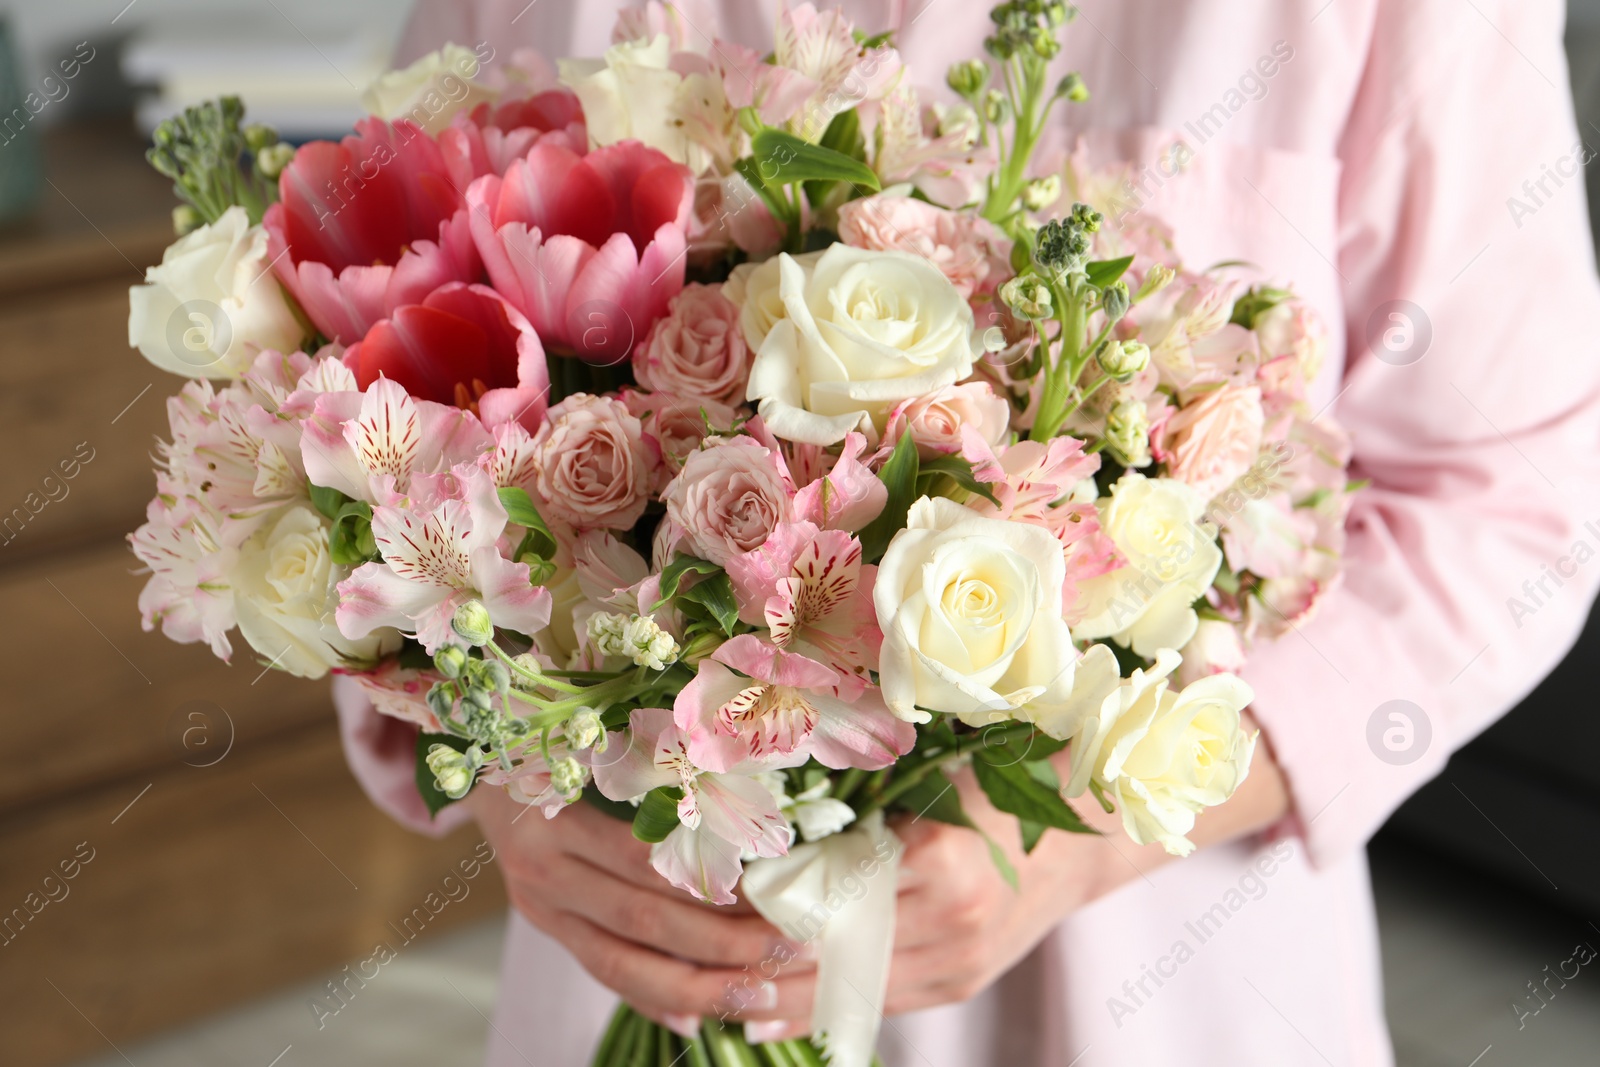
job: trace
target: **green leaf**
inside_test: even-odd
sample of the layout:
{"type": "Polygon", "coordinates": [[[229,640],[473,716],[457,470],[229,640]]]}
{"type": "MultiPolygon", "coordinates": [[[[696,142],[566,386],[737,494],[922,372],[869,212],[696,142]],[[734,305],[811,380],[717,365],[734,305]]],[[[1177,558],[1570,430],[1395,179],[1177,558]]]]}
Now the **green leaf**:
{"type": "Polygon", "coordinates": [[[729,576],[723,571],[702,580],[678,595],[678,599],[701,605],[709,610],[726,636],[732,637],[738,622],[738,605],[729,576]]]}
{"type": "Polygon", "coordinates": [[[925,495],[937,476],[947,476],[965,491],[978,495],[998,506],[999,502],[990,485],[979,481],[970,462],[960,455],[951,454],[937,457],[921,463],[918,474],[918,487],[925,495]]]}
{"type": "Polygon", "coordinates": [[[995,727],[987,727],[978,736],[983,746],[983,754],[992,762],[1005,764],[1044,761],[1066,747],[1067,741],[1054,739],[1036,729],[1029,732],[1015,732],[995,727]]]}
{"type": "Polygon", "coordinates": [[[445,807],[456,802],[437,788],[434,774],[426,762],[426,757],[434,744],[443,744],[462,753],[473,743],[470,739],[448,734],[439,734],[419,732],[415,748],[415,781],[419,792],[432,817],[445,807]]]}
{"type": "Polygon", "coordinates": [[[946,824],[976,829],[975,825],[965,811],[958,791],[942,771],[934,770],[914,786],[903,793],[894,803],[918,817],[926,817],[946,824]]]}
{"type": "Polygon", "coordinates": [[[919,468],[918,454],[911,435],[907,433],[902,435],[893,452],[877,475],[888,491],[888,497],[884,510],[874,520],[861,530],[859,535],[863,548],[863,558],[868,562],[878,562],[895,534],[905,527],[908,511],[916,496],[916,485],[919,468]]]}
{"type": "Polygon", "coordinates": [[[1022,844],[1025,853],[1030,854],[1036,847],[1047,829],[1045,825],[1025,820],[1019,820],[1019,826],[1022,844]]]}
{"type": "Polygon", "coordinates": [[[986,833],[981,832],[986,844],[991,860],[1001,875],[1014,891],[1020,891],[1019,879],[1015,869],[998,843],[986,833]]]}
{"type": "Polygon", "coordinates": [[[777,187],[769,187],[765,182],[756,161],[753,157],[744,157],[734,161],[734,168],[741,175],[767,206],[773,217],[788,228],[792,229],[796,221],[794,207],[786,198],[779,193],[777,187]]]}
{"type": "Polygon", "coordinates": [[[974,755],[973,766],[978,782],[996,808],[1025,820],[1072,832],[1095,833],[1061,797],[1058,791],[1040,782],[1021,764],[1013,762],[991,762],[985,749],[974,755]]]}
{"type": "Polygon", "coordinates": [[[634,819],[636,812],[634,806],[624,801],[614,801],[604,795],[591,783],[585,789],[583,793],[583,799],[597,809],[617,819],[630,822],[634,819]]]}
{"type": "Polygon", "coordinates": [[[1119,280],[1132,262],[1134,257],[1131,255],[1112,260],[1094,261],[1087,264],[1085,270],[1088,281],[1097,287],[1103,288],[1119,280]]]}
{"type": "Polygon", "coordinates": [[[681,553],[662,570],[660,581],[660,599],[650,608],[652,612],[659,609],[676,595],[683,576],[691,572],[706,575],[722,572],[721,567],[706,560],[681,553]]]}
{"type": "Polygon", "coordinates": [[[638,807],[633,819],[632,832],[636,839],[648,843],[656,843],[665,839],[680,823],[677,806],[683,795],[683,791],[675,787],[662,786],[650,791],[638,807]]]}
{"type": "Polygon", "coordinates": [[[371,506],[363,501],[348,501],[335,515],[329,533],[329,556],[334,563],[351,566],[378,559],[379,555],[371,530],[371,506]]]}
{"type": "Polygon", "coordinates": [[[553,558],[557,550],[557,541],[526,491],[518,487],[502,487],[497,490],[499,498],[506,511],[510,521],[526,529],[527,533],[516,554],[517,559],[529,551],[545,559],[553,558]]]}
{"type": "Polygon", "coordinates": [[[777,129],[765,128],[753,136],[751,158],[758,181],[770,188],[795,182],[814,181],[844,181],[876,191],[882,189],[878,176],[862,162],[834,149],[815,145],[777,129]]]}
{"type": "Polygon", "coordinates": [[[331,520],[335,518],[343,506],[350,501],[349,497],[339,490],[311,484],[309,488],[310,499],[316,509],[325,517],[331,520]]]}
{"type": "MultiPolygon", "coordinates": [[[[857,111],[852,108],[840,112],[833,117],[818,143],[822,147],[859,161],[865,162],[865,143],[862,135],[857,111]]],[[[805,182],[805,193],[813,207],[820,207],[838,185],[836,181],[814,180],[805,182]]]]}

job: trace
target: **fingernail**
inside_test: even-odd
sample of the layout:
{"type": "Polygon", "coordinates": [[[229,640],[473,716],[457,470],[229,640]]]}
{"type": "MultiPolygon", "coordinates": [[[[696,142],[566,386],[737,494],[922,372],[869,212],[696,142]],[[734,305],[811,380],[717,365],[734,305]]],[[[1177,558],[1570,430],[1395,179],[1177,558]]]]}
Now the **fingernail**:
{"type": "Polygon", "coordinates": [[[756,995],[750,1007],[756,1010],[771,1010],[776,1008],[778,1004],[778,990],[776,985],[769,981],[762,981],[756,985],[756,995]]]}
{"type": "Polygon", "coordinates": [[[771,1020],[769,1021],[747,1021],[744,1025],[745,1039],[748,1043],[755,1044],[785,1040],[790,1034],[794,1024],[784,1020],[771,1020]]]}
{"type": "Polygon", "coordinates": [[[815,939],[803,942],[794,943],[795,957],[802,960],[815,961],[819,955],[818,941],[815,939]]]}
{"type": "Polygon", "coordinates": [[[699,1034],[701,1022],[697,1016],[672,1013],[663,1013],[662,1020],[667,1028],[682,1037],[692,1039],[699,1034]]]}

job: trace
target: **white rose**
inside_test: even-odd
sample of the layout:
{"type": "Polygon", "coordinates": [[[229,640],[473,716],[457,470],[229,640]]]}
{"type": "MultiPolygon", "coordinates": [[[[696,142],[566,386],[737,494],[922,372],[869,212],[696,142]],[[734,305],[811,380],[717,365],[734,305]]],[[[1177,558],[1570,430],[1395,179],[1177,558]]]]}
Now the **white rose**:
{"type": "Polygon", "coordinates": [[[880,564],[873,597],[883,637],[879,677],[884,698],[895,715],[913,722],[929,721],[931,711],[954,714],[973,726],[1014,719],[1036,722],[1054,736],[1065,737],[1078,727],[1084,695],[1093,690],[1099,699],[1117,683],[1118,669],[1109,648],[1096,644],[1081,659],[1062,615],[1063,554],[1059,542],[1043,527],[981,516],[948,499],[923,497],[911,506],[907,528],[896,535],[880,564]]]}
{"type": "MultiPolygon", "coordinates": [[[[780,260],[775,257],[756,263],[744,263],[735,267],[722,289],[722,294],[740,309],[740,327],[747,345],[753,351],[758,351],[775,323],[786,318],[787,314],[780,291],[780,260]]],[[[807,280],[822,252],[816,251],[790,257],[802,270],[807,280]]]]}
{"type": "Polygon", "coordinates": [[[1232,674],[1215,674],[1192,683],[1178,693],[1170,690],[1168,676],[1179,664],[1179,654],[1165,648],[1149,672],[1137,670],[1103,701],[1099,713],[1086,721],[1071,745],[1071,772],[1065,795],[1080,796],[1092,779],[1119,808],[1127,834],[1138,844],[1157,842],[1173,855],[1187,855],[1195,847],[1187,837],[1200,810],[1226,802],[1248,775],[1257,736],[1244,730],[1240,714],[1253,698],[1251,687],[1232,674]]]}
{"type": "Polygon", "coordinates": [[[751,371],[747,400],[758,401],[761,415],[776,436],[801,443],[829,446],[856,429],[876,440],[892,407],[968,377],[977,353],[972,310],[955,286],[930,261],[901,252],[869,251],[836,243],[824,252],[809,275],[786,253],[779,256],[780,294],[787,316],[774,323],[760,346],[751,371]]]}
{"type": "Polygon", "coordinates": [[[683,111],[684,77],[670,68],[671,50],[667,35],[659,34],[650,39],[618,42],[610,47],[600,59],[565,58],[558,62],[560,80],[574,91],[582,106],[590,141],[600,148],[627,139],[637,140],[700,174],[712,163],[706,150],[691,139],[683,111]]]}
{"type": "Polygon", "coordinates": [[[159,368],[188,377],[234,378],[247,369],[261,350],[296,351],[308,334],[269,268],[266,232],[259,226],[250,226],[244,208],[229,207],[216,222],[200,227],[166,248],[161,265],[146,270],[145,284],[130,288],[129,343],[159,368]]]}
{"type": "Polygon", "coordinates": [[[366,664],[399,646],[400,635],[384,629],[360,641],[343,637],[333,620],[338,601],[337,583],[348,575],[347,569],[334,565],[329,557],[327,531],[318,515],[305,506],[295,506],[284,513],[272,526],[257,532],[240,550],[239,561],[231,576],[238,629],[251,646],[274,666],[301,677],[320,678],[332,667],[366,664]]]}
{"type": "Polygon", "coordinates": [[[384,73],[362,92],[360,103],[367,112],[386,121],[410,120],[432,137],[445,129],[457,113],[470,111],[480,103],[491,102],[497,97],[492,90],[474,81],[483,67],[474,51],[458,44],[446,44],[442,49],[423,56],[404,69],[384,73]]]}
{"type": "Polygon", "coordinates": [[[1194,635],[1199,619],[1191,605],[1208,591],[1222,561],[1222,553],[1200,520],[1207,502],[1190,487],[1173,479],[1151,478],[1129,471],[1112,486],[1112,495],[1097,502],[1103,529],[1126,561],[1125,566],[1080,583],[1074,631],[1081,638],[1110,637],[1145,657],[1154,657],[1159,649],[1182,649],[1194,635]]]}

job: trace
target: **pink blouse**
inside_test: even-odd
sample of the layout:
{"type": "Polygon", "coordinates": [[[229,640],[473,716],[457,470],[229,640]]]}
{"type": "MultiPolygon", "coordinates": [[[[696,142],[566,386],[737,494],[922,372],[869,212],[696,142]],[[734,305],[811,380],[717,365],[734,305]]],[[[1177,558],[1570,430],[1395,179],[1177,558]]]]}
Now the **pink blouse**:
{"type": "MultiPolygon", "coordinates": [[[[1457,4],[1444,0],[1083,0],[1059,68],[1081,72],[1094,96],[1063,113],[1063,140],[1082,134],[1095,157],[1135,161],[1146,206],[1173,225],[1186,264],[1247,260],[1292,285],[1323,312],[1335,341],[1313,393],[1353,434],[1356,476],[1371,480],[1350,512],[1347,578],[1311,621],[1250,659],[1255,712],[1293,791],[1293,813],[1274,834],[1197,852],[1073,914],[1009,975],[972,1002],[888,1020],[882,1046],[890,1067],[996,1064],[1108,1067],[1157,1064],[1390,1065],[1364,843],[1396,806],[1557,663],[1576,636],[1600,577],[1600,361],[1582,353],[1600,313],[1580,172],[1587,154],[1573,125],[1558,0],[1457,4]],[[1176,171],[1165,151],[1181,138],[1194,158],[1176,171]]],[[[552,941],[513,915],[490,1064],[582,1065],[613,999],[552,941]]],[[[549,57],[604,50],[616,1],[422,0],[401,49],[404,62],[445,42],[537,47],[549,57]]],[[[866,29],[891,28],[921,85],[940,86],[947,65],[978,52],[990,4],[976,0],[880,0],[845,5],[866,29]]],[[[381,722],[351,687],[336,692],[354,770],[382,807],[421,830],[429,827],[414,792],[406,726],[381,722]]],[[[723,0],[721,35],[765,48],[776,0],[723,0]]],[[[446,813],[433,832],[459,823],[462,813],[446,813]]]]}

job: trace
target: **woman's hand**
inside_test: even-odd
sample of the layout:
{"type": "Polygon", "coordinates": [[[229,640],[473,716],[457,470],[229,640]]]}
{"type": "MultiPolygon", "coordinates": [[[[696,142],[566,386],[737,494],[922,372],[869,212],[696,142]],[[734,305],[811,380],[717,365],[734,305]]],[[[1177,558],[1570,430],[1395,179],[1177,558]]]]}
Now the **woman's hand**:
{"type": "Polygon", "coordinates": [[[724,908],[700,903],[667,883],[649,864],[650,847],[634,838],[629,825],[579,801],[550,821],[493,787],[478,787],[466,800],[495,851],[511,903],[528,921],[563,944],[589,973],[646,1015],[683,1033],[706,1015],[750,1019],[803,1019],[809,1017],[815,965],[803,959],[804,949],[785,940],[776,929],[744,905],[724,908]]]}

